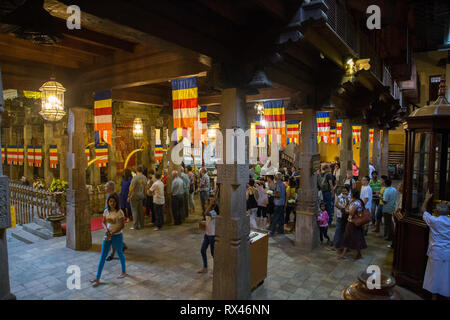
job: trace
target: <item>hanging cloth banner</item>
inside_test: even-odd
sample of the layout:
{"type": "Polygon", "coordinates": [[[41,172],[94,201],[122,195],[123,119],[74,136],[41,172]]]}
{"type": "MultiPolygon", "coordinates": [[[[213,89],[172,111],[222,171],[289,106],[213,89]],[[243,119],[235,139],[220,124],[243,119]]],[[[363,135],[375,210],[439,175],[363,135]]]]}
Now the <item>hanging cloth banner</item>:
{"type": "Polygon", "coordinates": [[[171,81],[172,87],[173,109],[173,128],[194,128],[195,122],[197,121],[198,107],[198,98],[197,77],[193,77],[189,78],[181,79],[176,79],[171,81]]]}
{"type": "Polygon", "coordinates": [[[5,147],[4,145],[0,146],[2,147],[2,163],[5,163],[6,158],[5,147]]]}
{"type": "Polygon", "coordinates": [[[316,113],[317,124],[317,128],[318,132],[317,134],[318,144],[322,141],[326,143],[328,143],[329,136],[330,134],[330,123],[329,112],[318,112],[320,113],[316,113]]]}
{"type": "Polygon", "coordinates": [[[200,109],[199,117],[200,121],[201,135],[202,141],[205,146],[207,145],[207,106],[201,106],[200,109]]]}
{"type": "Polygon", "coordinates": [[[266,147],[266,141],[267,143],[266,134],[266,129],[261,123],[261,116],[259,115],[257,115],[255,119],[256,138],[256,142],[258,147],[266,147]]]}
{"type": "Polygon", "coordinates": [[[95,148],[95,156],[96,158],[104,156],[106,157],[101,159],[97,161],[96,162],[96,167],[107,167],[108,165],[108,145],[96,145],[95,148]]]}
{"type": "Polygon", "coordinates": [[[35,150],[33,145],[28,145],[27,148],[27,162],[28,166],[33,167],[34,165],[35,154],[35,150]]]}
{"type": "Polygon", "coordinates": [[[369,129],[369,142],[373,144],[374,142],[374,129],[369,129]]]}
{"type": "Polygon", "coordinates": [[[106,142],[110,145],[112,144],[112,139],[111,135],[112,131],[112,100],[111,91],[110,90],[106,91],[95,93],[94,104],[94,130],[99,132],[99,135],[102,140],[106,142]]]}
{"type": "Polygon", "coordinates": [[[17,165],[23,165],[24,161],[24,147],[23,145],[19,145],[18,147],[17,145],[16,153],[17,161],[17,165]]]}
{"type": "Polygon", "coordinates": [[[353,144],[355,144],[361,140],[361,127],[363,126],[358,125],[354,125],[353,127],[352,125],[352,130],[353,144]]]}
{"type": "Polygon", "coordinates": [[[58,166],[58,153],[57,146],[55,145],[50,145],[49,148],[50,164],[50,168],[57,168],[58,166]]]}
{"type": "Polygon", "coordinates": [[[18,97],[18,93],[16,89],[5,89],[7,90],[3,90],[3,96],[4,100],[10,100],[14,99],[18,97]]]}
{"type": "Polygon", "coordinates": [[[284,147],[286,147],[286,141],[285,112],[283,102],[283,100],[275,100],[269,101],[264,102],[264,115],[269,136],[269,144],[272,140],[272,135],[276,134],[278,142],[284,147]]]}
{"type": "Polygon", "coordinates": [[[157,163],[161,163],[163,159],[163,147],[161,143],[161,133],[160,129],[156,129],[155,132],[155,148],[154,155],[156,164],[157,163]]]}
{"type": "Polygon", "coordinates": [[[87,162],[91,161],[90,160],[90,148],[88,147],[85,148],[85,153],[87,157],[87,162]]]}
{"type": "Polygon", "coordinates": [[[7,149],[7,164],[12,165],[16,165],[17,163],[17,157],[16,153],[17,147],[15,146],[10,145],[7,149]]]}
{"type": "Polygon", "coordinates": [[[42,163],[42,146],[40,145],[35,145],[34,150],[34,166],[37,167],[41,167],[42,163]]]}
{"type": "Polygon", "coordinates": [[[335,144],[336,142],[336,127],[331,127],[330,131],[330,135],[329,144],[335,144]]]}
{"type": "Polygon", "coordinates": [[[341,141],[342,135],[342,119],[338,119],[336,122],[336,130],[337,144],[339,145],[341,141]]]}
{"type": "Polygon", "coordinates": [[[295,120],[290,120],[292,121],[286,121],[287,130],[287,134],[288,144],[293,143],[298,144],[299,128],[299,121],[295,120]]]}

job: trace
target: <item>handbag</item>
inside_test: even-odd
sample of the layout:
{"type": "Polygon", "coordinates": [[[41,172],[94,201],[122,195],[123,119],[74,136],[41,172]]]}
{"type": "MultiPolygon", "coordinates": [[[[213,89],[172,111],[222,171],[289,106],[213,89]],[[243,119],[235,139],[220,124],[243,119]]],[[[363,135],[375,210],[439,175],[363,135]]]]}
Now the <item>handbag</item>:
{"type": "Polygon", "coordinates": [[[371,215],[369,210],[365,208],[364,209],[360,214],[357,214],[352,217],[352,221],[354,224],[354,225],[358,227],[366,224],[370,222],[371,220],[371,215]]]}

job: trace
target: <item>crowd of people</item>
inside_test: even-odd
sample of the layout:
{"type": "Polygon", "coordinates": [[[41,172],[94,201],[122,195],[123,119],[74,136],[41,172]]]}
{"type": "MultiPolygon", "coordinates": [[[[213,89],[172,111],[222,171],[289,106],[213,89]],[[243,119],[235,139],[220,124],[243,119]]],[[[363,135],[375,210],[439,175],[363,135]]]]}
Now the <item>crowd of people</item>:
{"type": "MultiPolygon", "coordinates": [[[[215,219],[219,213],[220,183],[212,189],[206,168],[201,168],[197,175],[190,166],[183,166],[182,170],[169,173],[166,169],[163,174],[138,166],[135,174],[125,168],[120,190],[120,195],[116,195],[114,182],[110,181],[106,183],[105,188],[107,195],[103,217],[103,225],[105,233],[96,279],[91,280],[96,287],[100,282],[100,278],[105,261],[111,261],[117,251],[122,267],[121,277],[126,276],[125,257],[123,252],[128,248],[123,241],[122,231],[126,222],[133,222],[130,230],[139,230],[145,227],[144,215],[152,216],[150,225],[157,231],[164,227],[164,213],[170,204],[174,225],[181,225],[187,217],[195,211],[194,195],[199,194],[202,216],[205,223],[205,233],[201,249],[203,267],[198,273],[207,273],[207,247],[214,256],[215,228],[215,219]]],[[[384,239],[391,242],[393,238],[392,216],[397,206],[397,190],[392,187],[392,182],[384,175],[380,180],[374,167],[370,165],[370,177],[359,177],[359,167],[353,161],[353,168],[345,173],[345,178],[341,180],[341,172],[339,161],[324,163],[317,174],[318,200],[317,224],[321,243],[325,240],[330,249],[338,251],[342,259],[350,249],[355,251],[355,259],[361,258],[361,250],[367,248],[365,240],[368,230],[368,225],[357,225],[352,222],[366,210],[370,212],[370,221],[373,227],[372,232],[380,233],[381,222],[384,221],[384,239]],[[336,228],[333,240],[328,236],[328,227],[335,223],[336,228]]],[[[267,231],[270,236],[295,231],[296,213],[300,183],[300,170],[294,167],[282,169],[274,175],[261,175],[261,165],[250,166],[249,181],[246,191],[247,210],[252,228],[267,231]]]]}

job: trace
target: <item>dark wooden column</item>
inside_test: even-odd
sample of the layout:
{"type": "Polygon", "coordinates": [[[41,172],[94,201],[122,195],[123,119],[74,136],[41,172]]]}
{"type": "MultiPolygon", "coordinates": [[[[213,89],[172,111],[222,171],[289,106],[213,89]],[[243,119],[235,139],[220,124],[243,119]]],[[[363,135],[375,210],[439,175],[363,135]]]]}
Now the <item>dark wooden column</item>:
{"type": "Polygon", "coordinates": [[[220,185],[220,214],[216,219],[216,237],[214,261],[213,288],[213,299],[249,299],[251,290],[250,281],[250,253],[249,234],[250,230],[249,219],[246,214],[246,187],[249,177],[248,172],[249,168],[248,164],[226,163],[227,145],[226,129],[241,129],[245,132],[247,126],[245,93],[237,88],[223,89],[220,119],[220,126],[223,137],[223,149],[222,157],[224,164],[217,164],[218,181],[220,185]]]}
{"type": "Polygon", "coordinates": [[[84,140],[86,132],[86,126],[87,110],[80,108],[71,108],[69,111],[68,133],[69,137],[69,151],[67,157],[69,184],[69,188],[67,191],[67,224],[66,247],[76,250],[87,250],[91,248],[92,244],[92,240],[90,220],[90,213],[88,206],[89,201],[86,186],[86,160],[84,140]]]}

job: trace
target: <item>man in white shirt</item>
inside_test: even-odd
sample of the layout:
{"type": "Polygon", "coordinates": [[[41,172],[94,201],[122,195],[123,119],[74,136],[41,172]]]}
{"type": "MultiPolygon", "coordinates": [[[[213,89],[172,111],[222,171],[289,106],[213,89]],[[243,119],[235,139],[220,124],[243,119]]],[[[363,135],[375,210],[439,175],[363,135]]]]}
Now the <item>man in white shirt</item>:
{"type": "Polygon", "coordinates": [[[165,204],[164,191],[164,185],[162,181],[161,180],[161,174],[156,172],[155,177],[156,181],[154,182],[149,190],[153,195],[153,207],[155,215],[155,222],[156,226],[155,231],[158,231],[162,228],[164,220],[163,213],[163,205],[165,204]]]}
{"type": "MultiPolygon", "coordinates": [[[[362,178],[362,185],[360,195],[361,200],[365,203],[365,207],[370,213],[372,206],[372,197],[373,193],[371,187],[369,186],[370,178],[366,176],[362,178]]],[[[365,234],[367,236],[368,226],[364,226],[365,234]]]]}

